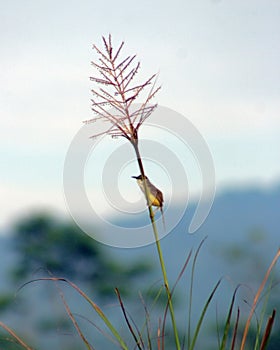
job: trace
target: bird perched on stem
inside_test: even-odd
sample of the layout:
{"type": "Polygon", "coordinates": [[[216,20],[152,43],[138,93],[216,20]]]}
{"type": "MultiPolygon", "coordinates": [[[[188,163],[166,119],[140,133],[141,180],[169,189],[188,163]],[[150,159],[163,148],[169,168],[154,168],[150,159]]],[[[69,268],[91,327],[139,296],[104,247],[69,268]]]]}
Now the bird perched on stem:
{"type": "Polygon", "coordinates": [[[163,212],[163,203],[164,201],[162,192],[155,186],[151,183],[147,176],[144,176],[144,177],[141,175],[137,176],[131,176],[137,180],[137,183],[143,193],[146,194],[145,191],[145,187],[144,182],[146,183],[148,199],[148,203],[146,204],[151,205],[157,207],[157,209],[160,209],[162,217],[164,229],[165,229],[165,222],[163,212]]]}

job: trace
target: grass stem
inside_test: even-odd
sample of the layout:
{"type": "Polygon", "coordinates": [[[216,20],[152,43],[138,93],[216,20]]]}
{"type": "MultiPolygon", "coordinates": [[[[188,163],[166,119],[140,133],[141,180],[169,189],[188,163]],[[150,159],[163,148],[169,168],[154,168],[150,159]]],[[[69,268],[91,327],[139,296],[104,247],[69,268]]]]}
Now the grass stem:
{"type": "MultiPolygon", "coordinates": [[[[175,341],[177,350],[181,350],[180,342],[179,337],[175,316],[172,300],[172,295],[170,289],[166,270],[163,256],[157,227],[156,225],[154,213],[151,204],[148,199],[148,190],[147,185],[145,180],[144,182],[145,196],[146,197],[149,214],[150,220],[151,222],[159,259],[165,287],[167,295],[168,301],[168,305],[170,313],[172,324],[175,341]]],[[[138,140],[135,140],[132,144],[135,150],[140,171],[142,177],[145,179],[145,174],[143,165],[138,145],[138,140]]]]}

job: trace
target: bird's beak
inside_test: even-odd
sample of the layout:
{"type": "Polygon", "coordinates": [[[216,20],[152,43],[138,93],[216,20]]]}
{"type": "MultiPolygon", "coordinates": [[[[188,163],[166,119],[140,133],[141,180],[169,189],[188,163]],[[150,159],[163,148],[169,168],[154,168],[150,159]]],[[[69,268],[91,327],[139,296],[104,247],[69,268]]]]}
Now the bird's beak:
{"type": "Polygon", "coordinates": [[[131,176],[131,178],[136,178],[134,179],[138,178],[135,176],[131,176]]]}

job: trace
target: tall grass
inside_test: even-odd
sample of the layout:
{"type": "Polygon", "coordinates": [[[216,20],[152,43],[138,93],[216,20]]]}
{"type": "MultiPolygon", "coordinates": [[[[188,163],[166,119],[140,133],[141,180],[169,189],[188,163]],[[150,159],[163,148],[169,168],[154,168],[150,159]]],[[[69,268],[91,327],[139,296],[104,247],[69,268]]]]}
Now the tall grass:
{"type": "MultiPolygon", "coordinates": [[[[102,321],[103,327],[98,329],[103,336],[110,339],[117,348],[125,350],[130,350],[127,340],[119,331],[93,299],[72,282],[64,278],[52,277],[33,279],[25,284],[19,289],[25,288],[28,284],[43,281],[51,281],[56,285],[66,312],[74,327],[85,349],[91,350],[96,349],[95,344],[91,344],[80,325],[76,315],[71,309],[62,290],[61,283],[65,283],[78,293],[82,299],[86,301],[98,319],[102,321]],[[111,334],[107,336],[106,329],[111,334]]],[[[169,345],[165,345],[165,329],[166,313],[168,306],[168,302],[162,310],[162,315],[158,320],[158,325],[153,332],[150,318],[153,311],[149,309],[143,298],[141,298],[143,307],[145,311],[145,319],[144,324],[139,325],[133,319],[126,307],[118,289],[116,288],[116,297],[119,302],[120,308],[129,332],[134,342],[133,349],[143,350],[146,349],[152,350],[153,349],[159,350],[170,349],[169,345]]],[[[242,327],[240,323],[240,308],[237,306],[237,315],[233,322],[234,305],[236,301],[236,295],[240,285],[234,291],[229,307],[229,311],[225,320],[222,340],[218,347],[219,350],[242,350],[246,349],[246,342],[253,315],[256,311],[256,307],[262,296],[272,270],[280,256],[280,250],[278,250],[269,267],[257,291],[246,322],[242,327]]],[[[183,344],[181,349],[192,350],[196,349],[198,340],[206,335],[201,333],[201,327],[210,304],[222,280],[219,280],[214,287],[202,308],[197,324],[192,333],[190,330],[190,324],[186,325],[187,333],[182,335],[180,341],[183,344]],[[187,334],[188,340],[185,345],[183,340],[187,334]]],[[[275,308],[267,319],[265,328],[258,326],[255,335],[255,343],[254,350],[265,350],[268,345],[276,314],[275,308]]],[[[0,327],[7,332],[11,337],[5,341],[10,341],[27,350],[33,349],[14,331],[8,326],[0,321],[0,327]]],[[[191,252],[184,265],[172,290],[171,297],[172,298],[177,283],[184,273],[191,260],[191,252]]],[[[192,271],[194,271],[197,255],[196,254],[192,264],[192,271]]],[[[191,319],[191,315],[188,315],[188,323],[191,319]]]]}
{"type": "MultiPolygon", "coordinates": [[[[108,129],[100,134],[108,134],[114,137],[122,137],[129,141],[134,150],[142,179],[146,176],[140,152],[138,134],[139,129],[158,105],[149,104],[161,87],[156,87],[156,75],[153,75],[142,83],[133,85],[133,80],[140,68],[140,63],[134,63],[136,55],[120,58],[124,42],[115,50],[113,49],[111,35],[107,39],[103,37],[104,50],[99,49],[96,45],[92,46],[98,55],[98,60],[92,63],[99,75],[90,78],[96,85],[93,89],[92,108],[96,117],[86,122],[88,123],[100,120],[108,124],[108,129]],[[131,111],[132,103],[148,89],[147,94],[144,100],[136,110],[131,111]]],[[[188,256],[174,286],[170,287],[155,219],[154,211],[150,202],[146,181],[144,180],[145,195],[147,203],[147,209],[150,220],[159,261],[166,298],[166,304],[162,311],[162,315],[159,319],[155,334],[152,332],[150,316],[151,312],[142,297],[142,303],[145,313],[145,319],[144,326],[138,326],[127,310],[119,290],[115,289],[118,302],[124,319],[134,343],[133,349],[143,350],[148,349],[166,350],[165,336],[167,315],[170,315],[174,339],[172,347],[178,349],[195,350],[201,333],[201,329],[206,314],[220,284],[221,279],[215,284],[200,312],[196,326],[192,330],[191,325],[193,309],[193,287],[195,278],[195,269],[199,253],[203,242],[199,245],[192,262],[188,307],[187,324],[180,327],[187,330],[180,338],[180,331],[177,324],[173,302],[176,285],[186,271],[192,256],[192,251],[188,256]],[[156,343],[152,342],[155,337],[156,343]]],[[[268,269],[262,282],[254,298],[249,315],[245,324],[244,329],[240,330],[240,311],[238,307],[236,319],[232,322],[235,301],[238,288],[234,291],[224,326],[222,340],[219,345],[219,350],[245,350],[245,347],[252,318],[272,270],[280,255],[279,249],[268,269]],[[237,342],[240,331],[242,335],[240,347],[237,342]],[[231,330],[233,330],[231,340],[230,339],[231,330]]],[[[66,283],[78,293],[87,303],[109,333],[117,347],[124,350],[128,350],[127,341],[117,328],[110,320],[96,302],[72,282],[64,278],[49,277],[32,280],[23,286],[32,282],[49,281],[56,283],[66,283]]],[[[85,349],[92,350],[94,348],[85,335],[75,315],[71,310],[64,294],[59,286],[59,292],[67,314],[73,325],[85,349]]],[[[266,348],[275,318],[275,309],[268,319],[264,332],[261,335],[261,327],[259,327],[254,350],[262,350],[266,348]]],[[[10,327],[0,322],[0,327],[6,331],[18,345],[27,350],[32,350],[10,327]]]]}

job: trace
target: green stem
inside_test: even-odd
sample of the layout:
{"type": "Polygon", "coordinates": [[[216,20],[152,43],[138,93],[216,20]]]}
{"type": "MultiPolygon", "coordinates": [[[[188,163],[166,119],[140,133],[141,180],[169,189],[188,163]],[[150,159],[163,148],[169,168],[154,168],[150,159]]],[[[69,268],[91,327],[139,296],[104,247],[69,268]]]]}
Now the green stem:
{"type": "Polygon", "coordinates": [[[145,177],[144,169],[139,149],[138,144],[138,140],[134,140],[134,143],[131,139],[131,142],[135,150],[140,171],[142,177],[143,177],[144,181],[145,197],[146,197],[149,214],[151,222],[156,243],[157,250],[160,262],[164,283],[167,295],[168,301],[168,305],[172,322],[173,329],[176,345],[176,350],[181,350],[180,342],[176,322],[172,300],[172,296],[170,291],[168,279],[163,256],[161,247],[157,228],[155,220],[154,214],[151,203],[148,199],[148,190],[147,186],[144,175],[145,177]]]}

